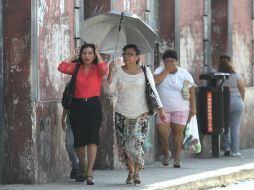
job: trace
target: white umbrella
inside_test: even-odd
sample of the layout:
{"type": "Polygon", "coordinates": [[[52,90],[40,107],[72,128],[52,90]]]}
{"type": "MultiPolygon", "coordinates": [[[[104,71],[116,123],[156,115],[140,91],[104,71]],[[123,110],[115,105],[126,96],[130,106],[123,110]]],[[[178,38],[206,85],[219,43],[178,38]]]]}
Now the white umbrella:
{"type": "Polygon", "coordinates": [[[127,44],[135,44],[138,46],[142,53],[147,53],[152,51],[154,47],[157,38],[157,34],[135,14],[127,13],[122,13],[114,11],[109,11],[111,12],[104,13],[87,19],[82,23],[81,28],[81,35],[84,40],[89,43],[96,43],[100,45],[100,52],[102,53],[114,55],[121,55],[123,47],[127,44]]]}

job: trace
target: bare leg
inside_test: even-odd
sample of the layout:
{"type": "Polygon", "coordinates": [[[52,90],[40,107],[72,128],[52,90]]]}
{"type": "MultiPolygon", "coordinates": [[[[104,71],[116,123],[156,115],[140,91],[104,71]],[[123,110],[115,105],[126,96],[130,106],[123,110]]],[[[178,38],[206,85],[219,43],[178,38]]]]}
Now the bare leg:
{"type": "Polygon", "coordinates": [[[137,163],[135,163],[135,171],[134,175],[138,175],[139,173],[140,165],[137,163]]]}
{"type": "Polygon", "coordinates": [[[77,156],[79,160],[80,175],[85,176],[86,167],[85,156],[85,146],[80,147],[76,148],[75,147],[75,151],[77,156]]]}
{"type": "Polygon", "coordinates": [[[141,183],[141,179],[139,173],[140,165],[137,163],[135,163],[135,167],[134,180],[135,185],[136,184],[140,184],[141,183]]]}
{"type": "Polygon", "coordinates": [[[162,145],[164,157],[164,159],[169,159],[169,139],[170,125],[168,124],[157,124],[156,128],[157,128],[160,138],[160,141],[162,145]]]}
{"type": "Polygon", "coordinates": [[[175,159],[174,157],[175,163],[180,163],[181,153],[181,149],[183,140],[183,136],[184,126],[179,124],[171,123],[173,136],[174,137],[175,149],[175,159]]]}
{"type": "Polygon", "coordinates": [[[88,162],[87,171],[86,175],[89,176],[93,175],[92,174],[92,172],[94,164],[96,158],[97,150],[97,145],[95,144],[88,144],[87,149],[87,154],[88,162]]]}
{"type": "Polygon", "coordinates": [[[133,174],[134,172],[133,163],[131,159],[129,158],[128,157],[126,164],[127,162],[127,166],[130,174],[133,174]]]}

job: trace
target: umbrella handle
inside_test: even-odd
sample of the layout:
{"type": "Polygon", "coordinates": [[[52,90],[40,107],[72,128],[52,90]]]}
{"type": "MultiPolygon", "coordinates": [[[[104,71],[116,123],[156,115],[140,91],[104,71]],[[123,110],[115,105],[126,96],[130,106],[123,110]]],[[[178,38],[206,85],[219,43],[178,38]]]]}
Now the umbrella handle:
{"type": "Polygon", "coordinates": [[[121,28],[124,15],[124,11],[123,13],[122,11],[121,16],[119,28],[119,33],[121,29],[121,28]]]}
{"type": "Polygon", "coordinates": [[[116,56],[117,47],[118,49],[117,45],[118,46],[119,37],[121,29],[122,23],[124,16],[124,11],[123,13],[122,11],[121,16],[119,27],[119,32],[118,33],[117,40],[115,49],[115,53],[114,53],[116,56]]]}

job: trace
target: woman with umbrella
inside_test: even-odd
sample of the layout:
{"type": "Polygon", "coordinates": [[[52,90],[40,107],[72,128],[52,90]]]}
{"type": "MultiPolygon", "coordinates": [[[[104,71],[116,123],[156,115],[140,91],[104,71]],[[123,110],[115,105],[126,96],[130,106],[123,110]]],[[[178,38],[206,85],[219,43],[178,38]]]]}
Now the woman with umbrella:
{"type": "Polygon", "coordinates": [[[95,160],[97,151],[97,146],[99,143],[99,134],[100,128],[102,121],[102,111],[101,104],[99,99],[102,80],[108,69],[105,61],[101,57],[97,47],[93,44],[84,44],[80,49],[77,61],[75,61],[77,54],[70,57],[61,62],[58,68],[59,71],[66,74],[73,75],[76,65],[80,63],[81,64],[78,70],[75,82],[74,89],[74,96],[70,110],[70,121],[74,136],[74,144],[76,153],[79,159],[80,167],[80,171],[79,175],[75,180],[81,182],[87,180],[88,185],[94,185],[94,178],[92,174],[92,170],[94,165],[95,160]],[[85,155],[85,150],[84,148],[87,144],[87,152],[88,164],[86,170],[85,155]]]}
{"type": "MultiPolygon", "coordinates": [[[[141,180],[139,172],[144,166],[144,152],[142,146],[146,137],[149,117],[147,104],[145,94],[145,77],[140,65],[138,65],[140,58],[140,50],[135,44],[128,44],[123,49],[123,57],[124,65],[116,68],[114,63],[109,64],[109,72],[108,76],[109,88],[109,93],[117,93],[117,98],[115,110],[115,123],[117,138],[119,158],[122,163],[126,165],[129,171],[129,174],[126,180],[126,184],[140,184],[141,180]]],[[[165,115],[156,89],[151,71],[147,68],[147,75],[153,89],[157,97],[158,102],[160,106],[159,111],[160,118],[164,121],[165,115]]]]}

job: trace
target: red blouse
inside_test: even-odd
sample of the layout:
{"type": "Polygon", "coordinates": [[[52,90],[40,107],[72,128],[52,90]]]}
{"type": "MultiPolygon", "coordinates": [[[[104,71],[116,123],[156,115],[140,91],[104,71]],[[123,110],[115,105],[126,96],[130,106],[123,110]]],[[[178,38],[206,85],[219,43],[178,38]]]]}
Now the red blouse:
{"type": "MultiPolygon", "coordinates": [[[[108,69],[106,62],[102,62],[104,63],[100,63],[97,65],[92,64],[88,72],[89,73],[85,73],[84,66],[82,65],[80,66],[75,82],[74,98],[87,98],[96,96],[100,96],[101,83],[104,75],[105,75],[108,69]]],[[[77,63],[67,63],[63,61],[58,67],[58,71],[59,71],[66,74],[72,75],[74,71],[76,64],[77,63]]]]}

